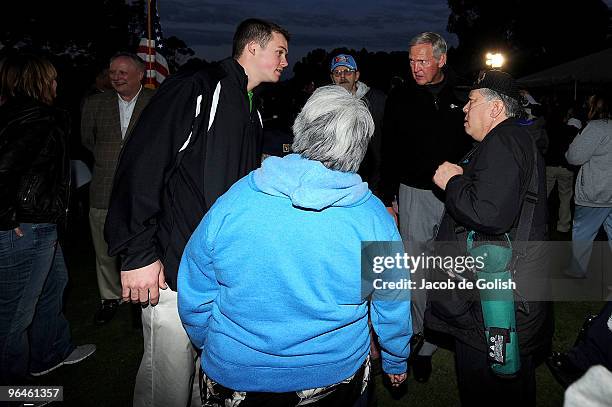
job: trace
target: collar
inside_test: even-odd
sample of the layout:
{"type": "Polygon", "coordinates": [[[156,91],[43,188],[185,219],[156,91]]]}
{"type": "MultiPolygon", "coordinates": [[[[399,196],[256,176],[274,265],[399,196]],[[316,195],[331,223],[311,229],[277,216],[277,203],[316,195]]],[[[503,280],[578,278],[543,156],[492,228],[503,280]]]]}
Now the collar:
{"type": "Polygon", "coordinates": [[[115,92],[119,100],[119,102],[127,104],[134,103],[137,99],[143,88],[142,83],[136,95],[129,101],[127,101],[120,96],[117,92],[115,92]]]}
{"type": "Polygon", "coordinates": [[[219,63],[221,67],[225,70],[227,74],[227,78],[240,88],[244,92],[245,96],[247,93],[248,77],[245,70],[243,66],[238,63],[232,56],[223,60],[219,63]]]}

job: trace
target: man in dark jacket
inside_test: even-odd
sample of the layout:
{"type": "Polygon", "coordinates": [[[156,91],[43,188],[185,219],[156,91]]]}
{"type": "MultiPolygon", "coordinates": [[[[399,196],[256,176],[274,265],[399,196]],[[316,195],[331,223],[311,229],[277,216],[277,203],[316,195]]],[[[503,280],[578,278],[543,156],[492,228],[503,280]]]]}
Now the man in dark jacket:
{"type": "MultiPolygon", "coordinates": [[[[442,221],[437,241],[455,242],[456,255],[465,256],[465,234],[462,229],[488,236],[503,236],[506,232],[514,241],[533,171],[538,173],[537,202],[534,208],[528,241],[545,241],[547,220],[544,164],[529,133],[514,119],[521,114],[518,91],[512,76],[500,71],[487,71],[482,74],[470,93],[468,102],[464,107],[466,132],[479,143],[460,165],[444,162],[435,172],[434,183],[445,192],[445,214],[442,221]],[[534,158],[538,165],[534,169],[534,158]]],[[[552,336],[551,312],[547,303],[523,301],[516,311],[516,328],[518,335],[521,368],[514,379],[499,378],[489,369],[482,313],[478,292],[457,289],[454,300],[430,301],[425,317],[425,324],[428,328],[451,335],[455,339],[456,367],[461,403],[465,406],[475,406],[493,403],[497,405],[535,405],[535,374],[536,356],[549,347],[552,336]]],[[[525,281],[545,271],[533,246],[527,246],[526,256],[517,263],[513,279],[516,283],[518,293],[525,292],[525,281]]],[[[443,273],[438,272],[433,278],[440,277],[443,273]]]]}
{"type": "Polygon", "coordinates": [[[136,381],[133,405],[178,406],[189,405],[195,368],[195,352],[178,318],[176,284],[178,266],[185,245],[203,216],[214,203],[233,183],[260,165],[262,125],[253,91],[261,82],[278,82],[287,62],[289,33],[277,25],[259,19],[247,19],[239,25],[234,36],[233,57],[196,72],[185,72],[167,78],[143,112],[128,141],[124,146],[115,177],[105,232],[111,255],[120,254],[122,262],[122,296],[124,300],[151,306],[143,308],[144,354],[136,381]]]}
{"type": "Polygon", "coordinates": [[[340,54],[331,59],[330,70],[330,76],[333,83],[342,87],[349,91],[356,97],[365,101],[372,116],[375,124],[375,131],[369,143],[366,155],[361,164],[358,173],[368,184],[373,193],[380,197],[381,166],[382,150],[382,130],[384,113],[386,100],[386,96],[382,91],[368,86],[363,82],[359,81],[360,73],[356,62],[353,56],[345,54],[340,54]]]}
{"type": "MultiPolygon", "coordinates": [[[[411,39],[409,55],[411,71],[414,81],[398,87],[391,92],[387,100],[384,122],[383,159],[384,167],[383,186],[383,200],[388,207],[396,198],[399,209],[400,232],[408,254],[415,256],[429,253],[444,209],[444,204],[432,191],[435,187],[432,181],[432,174],[443,161],[457,162],[470,148],[471,140],[465,135],[461,107],[465,102],[466,91],[459,88],[456,79],[446,67],[447,43],[438,33],[424,32],[411,39]]],[[[413,358],[413,375],[419,381],[426,381],[431,371],[431,356],[436,348],[427,341],[413,358]]],[[[412,293],[412,317],[414,334],[422,334],[427,291],[415,289],[412,293]]],[[[425,276],[418,270],[412,277],[418,287],[425,276]]]]}

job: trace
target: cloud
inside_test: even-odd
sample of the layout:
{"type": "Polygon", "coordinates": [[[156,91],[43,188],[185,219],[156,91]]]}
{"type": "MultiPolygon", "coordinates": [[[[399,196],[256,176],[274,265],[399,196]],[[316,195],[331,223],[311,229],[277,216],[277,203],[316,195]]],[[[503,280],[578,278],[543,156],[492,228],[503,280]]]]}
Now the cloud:
{"type": "MultiPolygon", "coordinates": [[[[349,4],[324,0],[306,1],[294,0],[290,2],[275,0],[260,1],[256,2],[232,0],[223,1],[207,0],[165,0],[160,5],[160,16],[165,35],[175,35],[183,40],[199,54],[205,51],[207,47],[215,47],[216,51],[225,47],[229,52],[236,25],[245,18],[258,17],[273,21],[287,28],[292,34],[291,46],[301,50],[320,48],[329,50],[344,46],[357,49],[365,48],[374,51],[405,50],[411,37],[422,31],[437,31],[447,38],[452,45],[457,40],[446,32],[446,25],[450,11],[445,0],[415,0],[405,1],[383,0],[376,2],[361,0],[354,0],[349,4]]],[[[302,57],[292,52],[294,58],[298,59],[302,57]]]]}

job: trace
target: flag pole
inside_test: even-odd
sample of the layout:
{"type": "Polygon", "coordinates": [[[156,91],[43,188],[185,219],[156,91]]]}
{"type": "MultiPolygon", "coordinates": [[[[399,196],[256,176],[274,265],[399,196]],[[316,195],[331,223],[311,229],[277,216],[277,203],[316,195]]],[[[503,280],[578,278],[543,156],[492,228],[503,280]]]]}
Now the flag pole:
{"type": "Polygon", "coordinates": [[[151,0],[147,0],[147,56],[148,54],[147,62],[147,71],[145,87],[155,89],[154,78],[150,76],[150,75],[153,70],[153,65],[152,28],[151,5],[151,0]]]}

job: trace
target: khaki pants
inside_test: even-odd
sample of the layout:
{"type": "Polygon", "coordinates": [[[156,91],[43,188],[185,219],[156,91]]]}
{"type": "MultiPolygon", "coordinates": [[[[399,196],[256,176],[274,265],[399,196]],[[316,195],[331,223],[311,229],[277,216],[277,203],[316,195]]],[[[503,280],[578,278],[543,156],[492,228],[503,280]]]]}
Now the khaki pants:
{"type": "Polygon", "coordinates": [[[120,276],[120,266],[118,257],[112,257],[108,255],[108,247],[104,237],[104,224],[108,210],[95,208],[91,207],[89,213],[90,226],[96,259],[96,267],[97,281],[101,300],[121,299],[122,290],[120,276]]]}
{"type": "Polygon", "coordinates": [[[571,214],[570,205],[574,190],[573,179],[574,177],[572,171],[560,166],[553,167],[551,166],[546,166],[547,195],[550,195],[556,181],[558,189],[559,205],[559,211],[557,226],[557,231],[565,233],[570,231],[572,218],[571,214]]]}

